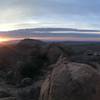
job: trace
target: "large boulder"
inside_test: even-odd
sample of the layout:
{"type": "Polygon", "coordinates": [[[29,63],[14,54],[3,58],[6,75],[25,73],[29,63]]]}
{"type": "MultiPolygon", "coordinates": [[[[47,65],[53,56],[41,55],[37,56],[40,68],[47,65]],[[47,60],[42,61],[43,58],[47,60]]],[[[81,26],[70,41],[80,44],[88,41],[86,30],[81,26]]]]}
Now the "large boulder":
{"type": "Polygon", "coordinates": [[[23,46],[30,46],[38,45],[42,45],[46,44],[42,41],[34,39],[25,39],[21,40],[18,44],[18,45],[23,46]]]}
{"type": "Polygon", "coordinates": [[[66,47],[63,45],[62,45],[55,43],[51,43],[53,44],[49,44],[46,49],[46,55],[48,60],[50,64],[55,64],[58,60],[61,55],[65,56],[69,58],[69,56],[70,56],[72,52],[71,48],[67,47],[66,47]]]}
{"type": "Polygon", "coordinates": [[[10,97],[11,95],[8,91],[2,90],[0,92],[0,98],[10,97]]]}
{"type": "Polygon", "coordinates": [[[58,62],[58,64],[56,64],[54,69],[52,73],[48,77],[43,84],[41,89],[40,96],[40,100],[63,100],[61,99],[66,100],[100,100],[100,76],[98,72],[98,71],[90,66],[85,64],[76,63],[72,62],[66,62],[66,60],[61,60],[63,61],[58,62]]]}
{"type": "Polygon", "coordinates": [[[38,100],[39,98],[40,93],[40,89],[42,82],[43,81],[38,81],[36,82],[30,86],[24,87],[17,89],[16,98],[16,100],[38,100]]]}

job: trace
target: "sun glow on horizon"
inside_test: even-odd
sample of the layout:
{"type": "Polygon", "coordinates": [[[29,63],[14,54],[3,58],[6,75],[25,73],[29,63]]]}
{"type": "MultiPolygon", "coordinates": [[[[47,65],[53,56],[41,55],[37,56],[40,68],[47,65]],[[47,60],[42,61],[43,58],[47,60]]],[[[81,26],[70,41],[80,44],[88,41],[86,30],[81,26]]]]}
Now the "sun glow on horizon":
{"type": "Polygon", "coordinates": [[[10,41],[12,39],[4,37],[0,37],[0,43],[10,41]]]}

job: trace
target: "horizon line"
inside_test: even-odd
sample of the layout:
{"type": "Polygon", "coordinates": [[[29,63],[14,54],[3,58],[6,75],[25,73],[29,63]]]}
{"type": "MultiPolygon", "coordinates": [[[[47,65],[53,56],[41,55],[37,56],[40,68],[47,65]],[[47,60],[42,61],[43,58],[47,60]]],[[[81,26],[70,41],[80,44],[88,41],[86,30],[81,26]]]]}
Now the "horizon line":
{"type": "MultiPolygon", "coordinates": [[[[94,32],[100,32],[100,29],[95,29],[83,28],[79,28],[65,27],[34,27],[32,28],[25,28],[13,29],[1,31],[0,32],[9,32],[13,31],[24,30],[36,29],[70,29],[68,30],[64,30],[65,31],[76,31],[77,32],[78,31],[83,32],[81,31],[94,32]],[[73,30],[71,30],[71,29],[72,29],[73,30]]],[[[57,30],[59,31],[61,30],[57,30]]],[[[62,31],[63,31],[63,30],[62,30],[62,31]]]]}

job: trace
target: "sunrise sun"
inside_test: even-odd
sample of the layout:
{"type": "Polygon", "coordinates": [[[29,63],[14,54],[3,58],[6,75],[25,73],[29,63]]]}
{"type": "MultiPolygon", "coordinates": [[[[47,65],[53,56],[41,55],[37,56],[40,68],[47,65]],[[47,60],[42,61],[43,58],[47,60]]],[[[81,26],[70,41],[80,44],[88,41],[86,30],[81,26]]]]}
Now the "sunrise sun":
{"type": "Polygon", "coordinates": [[[0,42],[5,42],[11,40],[8,38],[4,38],[0,37],[0,42]]]}

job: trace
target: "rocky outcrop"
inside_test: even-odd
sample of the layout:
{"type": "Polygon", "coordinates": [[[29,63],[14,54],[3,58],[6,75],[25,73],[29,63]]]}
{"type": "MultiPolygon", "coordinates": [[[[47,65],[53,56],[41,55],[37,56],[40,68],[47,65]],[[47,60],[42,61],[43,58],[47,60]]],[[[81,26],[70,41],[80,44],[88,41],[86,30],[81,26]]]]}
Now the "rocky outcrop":
{"type": "Polygon", "coordinates": [[[95,56],[89,57],[80,55],[83,53],[74,54],[74,56],[72,50],[76,50],[77,51],[79,49],[72,49],[67,46],[67,45],[56,43],[46,43],[36,40],[29,39],[25,39],[15,45],[12,45],[8,47],[0,49],[0,99],[1,100],[40,100],[90,100],[100,100],[100,85],[99,87],[100,81],[100,67],[100,63],[94,60],[95,56]],[[82,64],[82,63],[86,63],[87,64],[82,64]],[[3,91],[1,91],[2,88],[3,91]]]}
{"type": "Polygon", "coordinates": [[[90,66],[85,64],[76,63],[72,62],[66,62],[66,60],[61,60],[63,61],[58,62],[58,64],[56,64],[54,69],[53,71],[48,77],[43,84],[41,90],[40,96],[40,100],[63,100],[61,99],[66,100],[94,100],[94,98],[96,98],[95,100],[100,100],[100,84],[99,86],[100,82],[100,76],[98,72],[98,71],[90,66]]]}
{"type": "Polygon", "coordinates": [[[29,46],[40,45],[44,45],[46,43],[44,42],[39,40],[33,39],[24,39],[18,43],[18,45],[23,46],[29,46]]]}
{"type": "Polygon", "coordinates": [[[66,48],[62,45],[54,43],[50,44],[49,44],[46,49],[46,56],[50,64],[55,64],[58,60],[61,55],[68,57],[69,57],[69,56],[71,52],[70,53],[71,49],[70,48],[66,48]]]}
{"type": "Polygon", "coordinates": [[[16,100],[16,98],[14,97],[8,97],[0,99],[1,100],[16,100]]]}
{"type": "Polygon", "coordinates": [[[32,78],[26,77],[28,78],[23,78],[20,83],[19,83],[17,87],[25,87],[29,86],[33,84],[33,82],[32,78]]]}
{"type": "Polygon", "coordinates": [[[5,91],[1,90],[3,91],[0,91],[0,98],[9,97],[12,95],[8,93],[10,92],[5,91]]]}
{"type": "Polygon", "coordinates": [[[30,86],[25,87],[21,87],[18,89],[17,90],[16,100],[39,100],[40,90],[40,86],[41,88],[42,81],[37,81],[39,82],[36,82],[30,86]]]}

